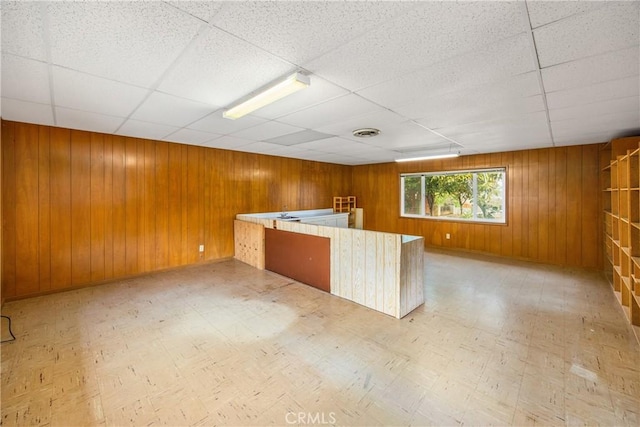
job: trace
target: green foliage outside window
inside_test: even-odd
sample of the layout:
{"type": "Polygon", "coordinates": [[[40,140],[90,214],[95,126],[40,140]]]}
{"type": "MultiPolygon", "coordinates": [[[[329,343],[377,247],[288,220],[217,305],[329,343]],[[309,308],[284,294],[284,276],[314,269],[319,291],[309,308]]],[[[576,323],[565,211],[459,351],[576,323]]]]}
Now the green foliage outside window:
{"type": "Polygon", "coordinates": [[[403,216],[436,218],[441,219],[455,219],[488,222],[505,222],[505,192],[506,172],[504,168],[488,170],[434,173],[405,174],[401,176],[403,204],[401,214],[403,216]]]}

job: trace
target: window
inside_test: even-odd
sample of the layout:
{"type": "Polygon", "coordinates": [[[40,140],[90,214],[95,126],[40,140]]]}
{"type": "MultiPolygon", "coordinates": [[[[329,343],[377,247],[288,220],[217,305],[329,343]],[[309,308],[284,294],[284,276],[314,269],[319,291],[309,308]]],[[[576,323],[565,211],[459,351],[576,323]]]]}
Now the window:
{"type": "Polygon", "coordinates": [[[501,168],[448,172],[401,174],[401,216],[408,217],[502,223],[506,223],[506,205],[505,201],[506,187],[506,168],[501,168]]]}

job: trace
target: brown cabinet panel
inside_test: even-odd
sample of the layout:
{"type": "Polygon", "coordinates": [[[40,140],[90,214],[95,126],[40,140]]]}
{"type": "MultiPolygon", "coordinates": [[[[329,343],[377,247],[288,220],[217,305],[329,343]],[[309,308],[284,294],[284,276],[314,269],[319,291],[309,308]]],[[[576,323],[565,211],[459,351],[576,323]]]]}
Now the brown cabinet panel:
{"type": "Polygon", "coordinates": [[[328,238],[267,228],[265,228],[265,269],[269,270],[330,293],[330,239],[328,238]]]}

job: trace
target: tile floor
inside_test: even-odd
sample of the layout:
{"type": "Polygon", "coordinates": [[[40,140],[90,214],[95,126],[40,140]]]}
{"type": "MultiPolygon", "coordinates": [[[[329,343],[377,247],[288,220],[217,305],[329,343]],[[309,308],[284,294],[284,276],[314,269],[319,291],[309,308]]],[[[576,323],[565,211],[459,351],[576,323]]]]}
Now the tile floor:
{"type": "Polygon", "coordinates": [[[640,348],[611,291],[598,273],[439,251],[426,252],[426,304],[400,321],[266,271],[259,271],[236,261],[227,261],[5,304],[2,314],[11,315],[17,341],[2,344],[1,414],[3,426],[22,425],[92,426],[97,425],[343,425],[640,425],[640,348]]]}

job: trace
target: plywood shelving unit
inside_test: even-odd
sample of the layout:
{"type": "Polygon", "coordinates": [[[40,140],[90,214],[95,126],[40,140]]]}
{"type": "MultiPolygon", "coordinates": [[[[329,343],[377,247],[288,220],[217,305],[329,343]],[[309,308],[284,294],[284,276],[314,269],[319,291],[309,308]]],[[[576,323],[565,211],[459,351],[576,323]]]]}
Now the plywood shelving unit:
{"type": "Polygon", "coordinates": [[[612,286],[615,296],[640,341],[640,147],[640,136],[613,140],[604,148],[603,157],[608,156],[610,162],[602,167],[602,178],[604,221],[605,259],[605,274],[612,286]]]}
{"type": "Polygon", "coordinates": [[[355,224],[355,219],[356,197],[354,196],[333,196],[333,209],[335,213],[340,213],[349,212],[349,228],[354,228],[355,224]]]}

